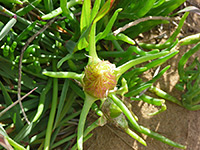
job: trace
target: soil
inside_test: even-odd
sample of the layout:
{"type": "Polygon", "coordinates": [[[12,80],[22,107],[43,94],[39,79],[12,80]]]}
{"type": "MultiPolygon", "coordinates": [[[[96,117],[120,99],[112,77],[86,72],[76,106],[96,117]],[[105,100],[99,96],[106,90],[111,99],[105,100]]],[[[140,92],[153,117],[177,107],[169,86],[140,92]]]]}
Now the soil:
{"type": "MultiPolygon", "coordinates": [[[[174,141],[187,146],[187,150],[200,150],[200,120],[199,116],[200,111],[190,111],[166,100],[167,110],[155,116],[149,116],[148,114],[157,110],[158,108],[152,105],[142,102],[133,102],[133,112],[138,116],[139,120],[139,124],[144,126],[165,136],[174,141]]],[[[147,141],[147,147],[143,146],[128,135],[119,129],[109,124],[107,124],[102,127],[98,127],[93,131],[93,135],[84,145],[84,150],[148,150],[178,150],[178,149],[146,136],[142,135],[142,137],[147,141]]],[[[170,94],[180,99],[182,93],[174,88],[175,84],[178,82],[179,78],[177,69],[178,63],[181,57],[186,51],[192,47],[191,45],[182,47],[181,46],[180,53],[163,65],[171,65],[171,67],[158,82],[156,82],[155,86],[160,88],[170,94]]],[[[182,35],[183,36],[192,34],[197,33],[200,28],[200,16],[191,12],[183,28],[182,35]]],[[[152,72],[147,72],[143,78],[152,79],[152,72]]],[[[200,2],[195,1],[193,0],[192,4],[200,8],[200,2]]],[[[200,52],[198,52],[195,56],[200,56],[200,52]]],[[[172,27],[170,27],[169,31],[173,31],[172,27]]],[[[191,62],[192,58],[188,61],[191,62]]]]}

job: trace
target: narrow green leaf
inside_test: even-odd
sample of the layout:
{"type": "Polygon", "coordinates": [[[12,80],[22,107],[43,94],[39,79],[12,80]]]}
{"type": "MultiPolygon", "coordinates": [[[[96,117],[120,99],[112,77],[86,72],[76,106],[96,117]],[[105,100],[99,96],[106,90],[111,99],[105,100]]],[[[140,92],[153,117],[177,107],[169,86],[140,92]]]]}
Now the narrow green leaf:
{"type": "Polygon", "coordinates": [[[122,33],[120,33],[116,35],[117,39],[125,42],[132,45],[135,45],[135,42],[130,38],[124,34],[122,33]]]}
{"type": "Polygon", "coordinates": [[[81,81],[82,79],[83,74],[78,74],[74,72],[58,72],[44,71],[43,74],[50,77],[57,78],[68,78],[77,79],[75,80],[81,81]]]}
{"type": "Polygon", "coordinates": [[[94,4],[93,5],[92,11],[91,12],[90,23],[93,21],[99,10],[101,2],[101,0],[95,0],[94,4]]]}
{"type": "Polygon", "coordinates": [[[114,2],[114,0],[110,0],[106,1],[106,2],[102,7],[95,18],[93,22],[94,23],[95,23],[100,20],[100,19],[106,15],[111,8],[114,2]]]}
{"type": "Polygon", "coordinates": [[[4,38],[15,24],[16,24],[17,20],[17,16],[15,14],[14,16],[3,28],[0,33],[0,41],[4,38]]]}
{"type": "MultiPolygon", "coordinates": [[[[8,112],[12,118],[13,121],[16,127],[16,130],[19,131],[24,125],[21,118],[20,114],[18,110],[20,109],[16,107],[18,106],[14,106],[13,108],[8,111],[8,112]]],[[[11,98],[7,92],[5,87],[4,86],[0,80],[0,87],[4,97],[4,100],[7,106],[8,106],[13,103],[11,98]]]]}
{"type": "MultiPolygon", "coordinates": [[[[48,20],[53,18],[61,14],[62,14],[63,10],[62,11],[61,7],[57,7],[59,8],[55,9],[49,13],[45,15],[44,14],[41,18],[44,20],[48,20]]],[[[78,4],[82,4],[83,3],[82,0],[71,0],[67,2],[67,6],[65,6],[69,8],[78,4]]]]}
{"type": "Polygon", "coordinates": [[[186,12],[181,19],[177,28],[175,31],[165,43],[166,43],[170,42],[168,43],[174,42],[175,39],[180,32],[182,27],[183,26],[186,19],[189,14],[189,12],[186,12]]]}
{"type": "MultiPolygon", "coordinates": [[[[63,109],[65,100],[67,95],[67,93],[69,86],[69,81],[70,80],[66,79],[65,80],[62,90],[59,102],[57,109],[56,120],[55,118],[54,127],[55,130],[55,126],[56,127],[60,117],[61,113],[63,109]]],[[[65,110],[66,112],[68,111],[66,110],[65,110]]]]}
{"type": "Polygon", "coordinates": [[[33,2],[28,4],[26,7],[22,7],[21,9],[17,10],[16,14],[20,16],[22,16],[26,14],[35,8],[37,8],[34,6],[36,6],[43,0],[37,0],[33,1],[33,2]]]}
{"type": "Polygon", "coordinates": [[[68,54],[60,60],[57,64],[57,68],[60,68],[63,63],[68,60],[72,58],[73,56],[73,54],[68,54]]]}
{"type": "Polygon", "coordinates": [[[3,0],[0,0],[0,2],[4,3],[5,4],[10,3],[21,4],[22,6],[23,2],[19,0],[5,0],[7,1],[3,0]]]}
{"type": "Polygon", "coordinates": [[[80,24],[81,33],[82,33],[88,28],[90,24],[91,10],[91,0],[84,0],[83,6],[82,9],[81,17],[80,24]]]}
{"type": "Polygon", "coordinates": [[[164,0],[157,0],[154,4],[152,8],[155,8],[161,5],[166,1],[164,0]]]}
{"type": "Polygon", "coordinates": [[[51,12],[53,9],[53,1],[51,0],[44,0],[44,5],[47,12],[51,12]]]}
{"type": "Polygon", "coordinates": [[[143,3],[142,2],[143,6],[142,4],[140,10],[136,13],[136,17],[137,15],[140,19],[142,17],[147,13],[148,13],[151,8],[153,7],[154,3],[156,0],[149,0],[147,1],[143,3]]]}
{"type": "Polygon", "coordinates": [[[78,42],[77,43],[76,47],[74,48],[74,52],[78,51],[76,50],[81,50],[87,47],[88,47],[89,43],[88,44],[89,40],[88,37],[89,39],[89,35],[91,28],[92,25],[91,25],[82,33],[81,37],[80,37],[78,42]]]}
{"type": "Polygon", "coordinates": [[[104,38],[108,35],[112,28],[115,21],[116,20],[119,13],[120,12],[123,10],[120,8],[115,11],[115,12],[112,16],[106,27],[103,32],[100,32],[96,37],[96,42],[104,38]]]}
{"type": "Polygon", "coordinates": [[[27,35],[30,34],[30,31],[34,30],[35,27],[37,22],[39,22],[37,20],[35,21],[27,27],[17,36],[16,41],[19,42],[25,38],[26,38],[27,35]]]}
{"type": "Polygon", "coordinates": [[[58,7],[58,8],[45,15],[44,14],[41,18],[44,20],[48,20],[53,18],[61,14],[62,14],[63,11],[62,11],[61,7],[58,7]]]}

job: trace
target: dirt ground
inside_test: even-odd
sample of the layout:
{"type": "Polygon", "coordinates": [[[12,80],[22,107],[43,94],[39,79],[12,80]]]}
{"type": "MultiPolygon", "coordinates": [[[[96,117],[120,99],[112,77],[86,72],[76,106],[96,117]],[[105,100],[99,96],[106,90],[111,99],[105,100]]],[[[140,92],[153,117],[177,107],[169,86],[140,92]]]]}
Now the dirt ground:
{"type": "MultiPolygon", "coordinates": [[[[174,141],[187,146],[187,150],[200,150],[200,116],[199,118],[200,111],[189,111],[177,105],[170,102],[166,101],[167,109],[166,111],[155,116],[149,116],[148,114],[157,110],[156,107],[143,102],[133,102],[133,112],[138,116],[139,120],[139,124],[144,126],[165,136],[174,141]]],[[[143,146],[128,135],[119,129],[108,124],[102,127],[99,127],[93,131],[93,135],[84,145],[84,150],[178,150],[178,149],[146,136],[143,136],[147,143],[147,147],[143,146]]],[[[171,65],[171,67],[164,75],[155,85],[165,91],[177,98],[181,98],[181,93],[174,88],[179,79],[177,68],[178,62],[183,54],[190,48],[185,46],[181,48],[179,54],[172,59],[163,65],[171,65]]],[[[196,33],[200,30],[200,18],[197,14],[191,13],[187,19],[187,21],[182,31],[183,35],[188,35],[196,33]]],[[[190,3],[200,8],[200,2],[192,0],[190,3]]],[[[152,73],[150,72],[143,77],[150,78],[152,77],[152,73]]],[[[195,55],[200,57],[200,51],[195,55]]]]}

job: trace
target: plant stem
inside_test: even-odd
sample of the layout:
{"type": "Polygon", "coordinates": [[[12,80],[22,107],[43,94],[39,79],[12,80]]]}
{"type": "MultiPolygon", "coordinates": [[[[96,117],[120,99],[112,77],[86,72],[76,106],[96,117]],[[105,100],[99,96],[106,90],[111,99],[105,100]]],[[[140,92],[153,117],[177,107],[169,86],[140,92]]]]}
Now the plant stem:
{"type": "Polygon", "coordinates": [[[40,97],[39,106],[38,104],[37,112],[32,121],[32,122],[36,122],[39,118],[43,112],[45,103],[46,96],[48,92],[51,88],[52,86],[51,87],[52,83],[52,79],[49,79],[45,88],[43,89],[41,94],[40,97]]]}
{"type": "MultiPolygon", "coordinates": [[[[55,116],[57,106],[58,90],[58,80],[59,79],[55,78],[53,80],[53,91],[52,102],[50,114],[48,123],[47,128],[45,139],[44,148],[44,150],[49,150],[50,148],[50,141],[52,132],[53,124],[55,116]]],[[[56,71],[56,62],[57,61],[53,60],[53,70],[56,71]]]]}
{"type": "Polygon", "coordinates": [[[97,100],[96,98],[89,95],[85,93],[86,96],[84,104],[82,110],[79,121],[78,127],[77,142],[78,150],[82,150],[83,148],[83,135],[84,129],[86,118],[92,105],[95,101],[96,100],[97,100]]]}
{"type": "MultiPolygon", "coordinates": [[[[41,18],[44,20],[48,20],[53,18],[59,15],[63,12],[61,8],[62,7],[57,7],[59,8],[55,9],[49,13],[45,15],[44,14],[41,18]]],[[[82,0],[72,0],[68,2],[67,3],[68,8],[69,8],[78,4],[82,4],[82,0]]]]}
{"type": "Polygon", "coordinates": [[[142,133],[148,136],[158,140],[171,146],[176,147],[182,149],[186,149],[186,146],[176,143],[165,137],[161,135],[150,130],[149,129],[142,126],[141,127],[141,133],[142,133]]]}
{"type": "Polygon", "coordinates": [[[130,129],[128,128],[124,131],[131,136],[131,137],[135,139],[139,142],[145,146],[147,146],[146,142],[139,136],[130,129]]]}
{"type": "Polygon", "coordinates": [[[182,106],[181,102],[179,100],[172,96],[160,89],[153,86],[149,89],[152,93],[153,92],[158,96],[162,98],[177,104],[181,106],[182,106]]]}
{"type": "Polygon", "coordinates": [[[44,71],[43,74],[50,77],[59,78],[70,78],[75,79],[79,81],[81,81],[83,74],[78,74],[74,72],[58,72],[44,71]]]}
{"type": "Polygon", "coordinates": [[[7,107],[2,111],[0,113],[0,117],[5,113],[12,108],[20,101],[21,101],[34,91],[38,88],[37,87],[35,88],[29,92],[20,99],[19,99],[7,107]]]}
{"type": "Polygon", "coordinates": [[[150,60],[155,59],[159,57],[163,56],[169,53],[170,52],[165,51],[163,52],[158,53],[154,54],[151,54],[144,56],[131,60],[124,64],[118,67],[116,71],[117,71],[117,76],[119,77],[125,72],[133,66],[144,62],[150,60]]]}
{"type": "MultiPolygon", "coordinates": [[[[6,14],[10,16],[14,16],[15,14],[12,12],[8,10],[2,6],[0,4],[0,12],[4,12],[6,14]]],[[[17,20],[22,23],[26,25],[32,24],[30,22],[30,21],[27,20],[19,16],[17,16],[17,20]]]]}
{"type": "Polygon", "coordinates": [[[27,150],[25,148],[16,142],[11,138],[7,136],[5,138],[7,139],[11,146],[12,145],[15,149],[20,150],[27,150]]]}
{"type": "MultiPolygon", "coordinates": [[[[80,30],[79,26],[79,22],[77,20],[75,16],[70,10],[69,7],[70,9],[69,2],[68,4],[67,0],[60,0],[60,6],[62,10],[64,16],[65,16],[73,23],[73,27],[75,31],[74,33],[75,33],[73,37],[75,39],[79,37],[80,30]]],[[[76,4],[76,1],[75,2],[76,4]]]]}
{"type": "Polygon", "coordinates": [[[96,24],[94,23],[91,28],[89,39],[89,57],[90,55],[88,64],[92,63],[96,63],[100,61],[100,60],[97,55],[96,51],[95,38],[96,28],[96,24]]]}
{"type": "Polygon", "coordinates": [[[191,35],[184,38],[179,41],[179,45],[182,46],[184,45],[195,44],[200,41],[200,33],[192,35],[191,35]]]}
{"type": "Polygon", "coordinates": [[[116,95],[112,93],[112,94],[109,95],[112,99],[114,103],[118,106],[129,120],[135,128],[137,128],[138,131],[140,131],[140,127],[133,116],[132,115],[132,114],[124,104],[116,95]]]}
{"type": "MultiPolygon", "coordinates": [[[[106,122],[106,120],[104,120],[104,118],[101,117],[99,118],[88,127],[87,128],[84,132],[83,138],[84,136],[83,141],[84,142],[89,138],[91,137],[91,134],[89,134],[90,132],[96,128],[96,127],[101,126],[99,123],[100,122],[103,120],[103,122],[105,121],[106,122]]],[[[70,149],[72,150],[76,150],[77,148],[77,143],[70,149]]]]}
{"type": "Polygon", "coordinates": [[[183,55],[180,60],[178,64],[178,71],[180,78],[180,80],[183,80],[188,77],[185,77],[185,73],[184,66],[187,62],[190,57],[200,49],[200,42],[197,44],[183,55]]]}

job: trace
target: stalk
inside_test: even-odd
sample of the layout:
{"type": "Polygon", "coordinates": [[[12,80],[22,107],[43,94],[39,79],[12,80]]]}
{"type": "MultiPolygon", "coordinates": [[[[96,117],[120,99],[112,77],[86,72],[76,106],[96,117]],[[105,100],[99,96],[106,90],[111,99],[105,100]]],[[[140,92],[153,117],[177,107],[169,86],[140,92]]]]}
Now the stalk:
{"type": "Polygon", "coordinates": [[[110,94],[109,96],[111,97],[113,101],[122,111],[132,124],[135,128],[137,128],[138,131],[142,130],[140,128],[140,127],[133,116],[132,115],[132,114],[121,100],[114,94],[110,94]]]}
{"type": "MultiPolygon", "coordinates": [[[[58,90],[58,79],[56,78],[54,79],[53,80],[53,89],[52,104],[50,114],[48,123],[47,128],[45,139],[44,148],[44,150],[48,150],[50,149],[50,145],[51,135],[53,131],[52,131],[55,115],[57,106],[58,90]]],[[[56,71],[56,63],[54,59],[53,64],[53,70],[56,71]]]]}
{"type": "Polygon", "coordinates": [[[96,51],[95,38],[96,28],[96,24],[93,24],[91,28],[89,39],[89,57],[90,55],[88,64],[92,63],[96,63],[100,61],[100,60],[97,55],[96,51]]]}
{"type": "Polygon", "coordinates": [[[149,89],[152,93],[153,92],[158,96],[162,98],[177,104],[180,106],[182,106],[181,102],[179,100],[172,96],[160,89],[153,86],[149,89]]]}
{"type": "Polygon", "coordinates": [[[145,146],[147,146],[146,142],[139,136],[134,132],[130,129],[128,128],[124,131],[131,136],[131,137],[135,139],[139,142],[145,146]]]}
{"type": "Polygon", "coordinates": [[[78,126],[77,141],[78,150],[83,150],[83,137],[85,122],[90,109],[92,105],[95,101],[96,100],[98,99],[96,98],[91,96],[86,93],[85,92],[86,97],[85,100],[81,113],[78,126]]]}
{"type": "Polygon", "coordinates": [[[129,69],[135,65],[145,62],[149,60],[155,59],[165,55],[169,53],[169,52],[164,51],[164,52],[157,53],[155,54],[151,54],[144,56],[142,56],[142,57],[131,60],[124,64],[118,67],[116,71],[117,72],[117,76],[119,77],[129,69]]]}
{"type": "Polygon", "coordinates": [[[12,145],[15,149],[20,150],[27,150],[25,148],[16,142],[11,138],[7,136],[5,138],[7,139],[11,146],[12,145]]]}
{"type": "Polygon", "coordinates": [[[58,72],[44,71],[43,74],[50,77],[59,78],[68,78],[75,79],[76,80],[81,81],[83,74],[78,74],[74,72],[58,72]]]}
{"type": "Polygon", "coordinates": [[[148,136],[158,140],[171,146],[176,147],[182,149],[186,149],[186,146],[176,143],[165,137],[157,133],[150,130],[149,129],[142,126],[141,127],[141,133],[142,133],[148,136]]]}

